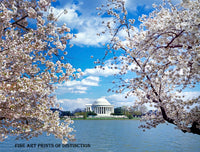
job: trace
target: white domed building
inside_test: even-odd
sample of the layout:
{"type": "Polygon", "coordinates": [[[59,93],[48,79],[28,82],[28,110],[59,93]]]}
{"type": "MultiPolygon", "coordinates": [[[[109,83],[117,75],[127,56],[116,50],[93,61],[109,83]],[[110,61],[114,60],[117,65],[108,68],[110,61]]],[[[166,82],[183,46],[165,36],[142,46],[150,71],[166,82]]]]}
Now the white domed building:
{"type": "Polygon", "coordinates": [[[98,117],[99,116],[104,116],[102,117],[106,116],[110,116],[112,112],[113,114],[114,112],[114,106],[109,103],[105,98],[101,98],[97,99],[93,104],[86,104],[86,112],[92,111],[96,113],[98,117]]]}

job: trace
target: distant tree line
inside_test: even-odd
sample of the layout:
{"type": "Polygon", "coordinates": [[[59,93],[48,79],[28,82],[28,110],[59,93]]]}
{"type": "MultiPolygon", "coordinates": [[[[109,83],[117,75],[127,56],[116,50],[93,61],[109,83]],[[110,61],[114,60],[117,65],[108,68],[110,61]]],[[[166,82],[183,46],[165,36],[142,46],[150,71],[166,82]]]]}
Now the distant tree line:
{"type": "Polygon", "coordinates": [[[130,119],[132,119],[134,117],[141,117],[141,116],[146,114],[148,110],[146,106],[142,105],[144,106],[136,106],[128,107],[124,106],[122,107],[118,107],[114,109],[114,113],[111,115],[125,115],[130,119]]]}
{"type": "Polygon", "coordinates": [[[59,113],[59,117],[62,117],[60,118],[67,116],[69,117],[74,116],[78,116],[83,115],[84,118],[89,117],[87,116],[94,115],[92,116],[98,115],[94,112],[89,111],[91,112],[86,112],[85,110],[78,108],[71,112],[72,111],[63,111],[57,108],[51,108],[51,109],[53,112],[58,111],[59,113]]]}
{"type": "MultiPolygon", "coordinates": [[[[142,115],[149,114],[150,111],[148,111],[147,107],[143,105],[144,106],[134,106],[128,107],[126,106],[118,107],[114,109],[114,113],[110,114],[113,115],[123,115],[127,116],[130,120],[131,119],[134,117],[141,117],[142,115]]],[[[82,115],[85,119],[89,116],[94,116],[98,115],[96,113],[92,111],[88,112],[85,111],[85,109],[82,109],[78,108],[71,112],[72,111],[64,111],[54,108],[50,109],[54,112],[57,111],[59,111],[59,116],[62,117],[68,116],[69,117],[74,116],[78,116],[82,115]]]]}

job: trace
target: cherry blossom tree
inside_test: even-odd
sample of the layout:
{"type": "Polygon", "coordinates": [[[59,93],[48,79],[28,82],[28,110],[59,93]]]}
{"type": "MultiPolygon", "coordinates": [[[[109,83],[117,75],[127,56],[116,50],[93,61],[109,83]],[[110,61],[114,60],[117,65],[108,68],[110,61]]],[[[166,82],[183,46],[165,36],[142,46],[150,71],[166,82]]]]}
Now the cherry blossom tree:
{"type": "Polygon", "coordinates": [[[99,8],[100,12],[99,15],[110,16],[114,19],[108,22],[102,23],[106,25],[106,31],[101,33],[109,32],[112,37],[111,43],[107,45],[108,49],[106,56],[110,52],[118,53],[116,52],[123,52],[123,55],[113,56],[113,69],[120,69],[120,83],[114,83],[118,86],[108,90],[113,92],[120,93],[123,91],[127,91],[126,99],[129,95],[134,95],[138,97],[136,104],[141,105],[149,104],[155,108],[154,115],[144,117],[145,125],[141,125],[142,128],[150,128],[155,127],[161,123],[167,122],[175,125],[176,127],[184,132],[189,132],[200,135],[200,98],[197,97],[187,101],[183,98],[184,93],[183,91],[188,88],[193,88],[199,85],[200,77],[200,0],[195,1],[185,0],[179,4],[174,5],[169,1],[165,1],[160,5],[153,4],[154,11],[148,15],[143,15],[139,19],[140,23],[141,23],[139,28],[134,26],[135,19],[128,19],[128,13],[125,7],[125,1],[121,0],[108,0],[108,4],[99,8]]]}
{"type": "MultiPolygon", "coordinates": [[[[64,24],[60,27],[55,24],[61,14],[54,15],[51,11],[51,0],[1,0],[0,3],[0,140],[2,141],[9,135],[13,135],[21,139],[29,139],[35,136],[36,137],[44,132],[48,134],[53,134],[58,138],[62,139],[63,143],[65,143],[70,139],[74,139],[74,135],[70,133],[74,130],[69,126],[74,122],[68,119],[61,123],[60,121],[58,112],[53,112],[49,109],[55,106],[56,97],[53,94],[55,88],[53,84],[67,81],[72,77],[77,77],[76,71],[71,64],[65,61],[64,57],[67,53],[65,51],[68,45],[67,44],[74,35],[70,33],[70,29],[64,24]]],[[[67,13],[66,9],[63,13],[67,13]]]]}

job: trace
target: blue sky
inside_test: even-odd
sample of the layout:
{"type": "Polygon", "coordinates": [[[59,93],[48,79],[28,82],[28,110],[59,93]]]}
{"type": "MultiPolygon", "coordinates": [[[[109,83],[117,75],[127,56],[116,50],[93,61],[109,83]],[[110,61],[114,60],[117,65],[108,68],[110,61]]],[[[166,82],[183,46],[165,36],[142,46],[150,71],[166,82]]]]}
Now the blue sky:
{"type": "MultiPolygon", "coordinates": [[[[70,43],[74,45],[72,48],[67,48],[68,53],[67,60],[76,68],[81,68],[84,74],[80,79],[73,80],[59,85],[56,93],[58,99],[58,103],[62,106],[64,110],[69,110],[71,111],[77,108],[84,108],[85,104],[92,103],[97,99],[101,97],[104,97],[116,107],[125,105],[126,106],[133,105],[136,98],[133,96],[126,99],[124,98],[124,94],[115,94],[109,93],[106,91],[114,86],[111,82],[116,78],[112,75],[118,73],[118,70],[110,70],[108,67],[110,66],[109,57],[105,59],[104,71],[95,69],[94,61],[97,59],[102,59],[104,56],[106,48],[102,45],[109,41],[109,35],[105,35],[101,37],[97,36],[96,34],[105,30],[101,23],[104,19],[108,20],[111,18],[103,18],[97,15],[98,11],[95,9],[103,4],[106,4],[106,0],[59,0],[55,3],[53,3],[53,9],[54,13],[58,14],[67,8],[68,13],[63,15],[59,18],[58,24],[62,25],[64,23],[71,28],[72,32],[73,33],[77,34],[77,38],[70,41],[70,43]]],[[[126,5],[130,18],[135,18],[136,20],[135,26],[137,27],[140,24],[137,18],[143,14],[149,14],[152,10],[152,4],[154,3],[159,4],[163,1],[159,0],[126,0],[126,5]]],[[[188,96],[200,94],[197,89],[193,94],[188,94],[188,96]]],[[[172,0],[173,3],[177,3],[181,0],[172,0]]]]}

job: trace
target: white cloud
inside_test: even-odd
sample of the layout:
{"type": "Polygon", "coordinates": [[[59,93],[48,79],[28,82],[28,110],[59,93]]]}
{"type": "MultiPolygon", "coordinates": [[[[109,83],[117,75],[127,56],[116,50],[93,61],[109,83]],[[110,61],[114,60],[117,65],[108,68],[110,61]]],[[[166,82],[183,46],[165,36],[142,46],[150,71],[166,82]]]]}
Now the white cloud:
{"type": "MultiPolygon", "coordinates": [[[[120,74],[118,73],[122,70],[119,70],[122,68],[122,64],[113,64],[112,65],[113,61],[114,60],[110,59],[104,62],[104,66],[100,68],[100,67],[97,66],[96,68],[87,69],[82,73],[85,75],[100,76],[106,77],[111,76],[116,74],[120,74]]],[[[135,66],[131,65],[130,68],[134,67],[135,66]]],[[[118,58],[121,60],[121,57],[118,58]]]]}
{"type": "Polygon", "coordinates": [[[98,66],[95,68],[86,69],[83,73],[83,75],[102,76],[105,77],[116,75],[120,73],[121,71],[122,70],[123,70],[125,65],[128,65],[128,69],[127,72],[131,71],[131,70],[136,68],[138,66],[134,63],[131,63],[131,64],[126,61],[123,60],[123,56],[119,56],[117,60],[118,62],[119,60],[119,63],[117,64],[111,64],[115,61],[111,59],[110,59],[106,61],[105,62],[104,66],[100,68],[98,66]],[[121,61],[125,62],[123,64],[121,61]]]}
{"type": "Polygon", "coordinates": [[[83,73],[83,77],[87,77],[80,80],[76,80],[68,81],[63,84],[59,84],[57,85],[58,89],[57,88],[56,93],[60,95],[66,93],[75,93],[82,94],[86,93],[90,86],[91,87],[97,87],[99,86],[100,78],[99,78],[100,76],[104,77],[108,77],[114,75],[114,74],[118,74],[120,71],[120,69],[117,69],[113,68],[113,65],[111,65],[111,60],[107,60],[104,65],[103,68],[96,68],[86,69],[83,73]]]}
{"type": "Polygon", "coordinates": [[[183,100],[186,101],[186,100],[190,100],[194,98],[198,98],[196,97],[200,96],[200,92],[198,91],[194,92],[186,92],[178,93],[179,95],[184,96],[183,100]]]}
{"type": "Polygon", "coordinates": [[[87,78],[82,80],[81,83],[82,85],[89,86],[98,86],[99,81],[99,77],[90,76],[88,77],[87,78]]]}
{"type": "Polygon", "coordinates": [[[65,86],[69,87],[76,86],[98,86],[99,78],[100,77],[88,76],[90,77],[86,77],[86,78],[81,80],[81,81],[74,80],[72,81],[68,81],[63,84],[57,86],[65,86]]]}
{"type": "MultiPolygon", "coordinates": [[[[62,8],[52,8],[53,12],[58,15],[61,14],[62,14],[59,18],[58,21],[59,24],[67,23],[65,24],[70,28],[78,30],[78,33],[76,34],[77,38],[73,38],[70,42],[71,44],[75,44],[81,46],[85,45],[90,46],[99,46],[103,44],[110,39],[110,36],[105,34],[106,35],[100,36],[102,37],[97,36],[97,33],[100,33],[106,29],[102,26],[102,21],[109,20],[111,19],[109,18],[104,19],[99,16],[96,15],[98,14],[91,15],[93,14],[88,14],[87,10],[83,9],[81,4],[77,5],[68,4],[62,8]],[[63,14],[62,11],[63,13],[65,9],[66,9],[68,13],[67,14],[63,14]],[[77,12],[77,10],[80,11],[81,15],[80,16],[77,12]]],[[[90,11],[89,11],[91,13],[95,13],[90,11]]],[[[93,8],[94,10],[96,9],[94,8],[93,8]]]]}
{"type": "Polygon", "coordinates": [[[61,24],[66,23],[68,27],[69,26],[71,27],[69,28],[74,28],[79,25],[81,24],[79,17],[76,11],[76,6],[74,5],[71,6],[73,7],[64,6],[63,8],[59,8],[51,7],[52,12],[54,13],[57,18],[58,16],[58,24],[61,24]],[[64,15],[64,10],[67,10],[67,13],[65,14],[64,15]]]}
{"type": "Polygon", "coordinates": [[[98,76],[102,76],[107,77],[118,73],[121,71],[118,69],[111,69],[110,67],[106,66],[104,66],[104,70],[100,68],[97,68],[87,69],[84,71],[84,75],[89,75],[98,76]]]}
{"type": "Polygon", "coordinates": [[[99,33],[103,31],[103,30],[101,27],[102,30],[99,29],[101,28],[96,27],[86,27],[88,28],[84,31],[80,31],[77,35],[76,33],[77,37],[78,38],[73,38],[70,42],[70,43],[82,46],[84,45],[89,46],[98,46],[102,45],[108,41],[109,40],[109,36],[107,35],[101,36],[97,36],[97,33],[99,33]]]}
{"type": "Polygon", "coordinates": [[[111,36],[107,34],[101,35],[103,36],[98,36],[97,34],[102,32],[106,29],[105,28],[102,24],[102,21],[109,20],[111,19],[109,18],[104,19],[98,16],[91,16],[89,17],[80,17],[82,24],[77,27],[78,31],[77,38],[73,38],[71,41],[71,43],[78,45],[96,46],[101,46],[109,40],[111,39],[111,36]]]}
{"type": "Polygon", "coordinates": [[[135,96],[130,96],[126,98],[125,97],[127,94],[127,92],[123,92],[125,93],[118,94],[114,94],[107,97],[105,98],[110,102],[116,107],[125,106],[133,106],[135,102],[135,100],[138,98],[135,96]]]}
{"type": "Polygon", "coordinates": [[[85,78],[80,81],[76,80],[70,81],[68,81],[63,84],[59,84],[57,85],[58,89],[56,90],[56,94],[61,95],[61,94],[70,93],[77,93],[81,94],[86,93],[86,92],[88,89],[88,87],[97,86],[99,86],[99,77],[89,76],[85,78]]]}

